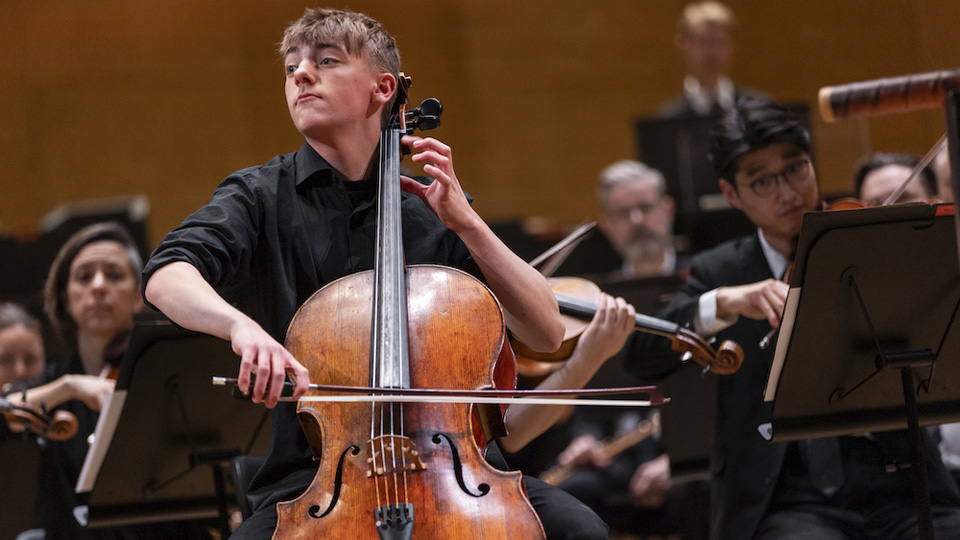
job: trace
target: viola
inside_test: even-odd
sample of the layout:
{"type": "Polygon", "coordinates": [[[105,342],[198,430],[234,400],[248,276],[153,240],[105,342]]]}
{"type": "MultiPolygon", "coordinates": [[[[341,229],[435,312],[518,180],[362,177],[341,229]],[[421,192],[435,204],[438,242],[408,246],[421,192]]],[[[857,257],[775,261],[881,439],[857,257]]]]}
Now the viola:
{"type": "MultiPolygon", "coordinates": [[[[532,378],[542,377],[559,368],[571,355],[579,338],[597,311],[601,292],[597,285],[585,279],[573,277],[547,278],[559,304],[560,311],[564,314],[565,334],[561,347],[553,353],[538,353],[515,339],[513,346],[517,356],[517,369],[520,374],[532,378]]],[[[742,348],[736,343],[728,340],[721,343],[719,348],[715,349],[703,338],[694,332],[675,323],[637,313],[635,323],[636,330],[669,338],[674,350],[682,353],[684,360],[693,360],[706,370],[721,375],[732,374],[738,370],[743,360],[742,348]]]]}
{"type": "Polygon", "coordinates": [[[70,412],[61,410],[55,411],[52,415],[41,409],[28,404],[16,404],[4,398],[0,398],[0,410],[11,431],[17,433],[29,432],[38,437],[44,438],[55,441],[65,441],[75,436],[78,430],[78,423],[76,417],[70,412]]]}
{"type": "MultiPolygon", "coordinates": [[[[468,404],[373,402],[325,402],[308,400],[317,393],[310,390],[298,404],[297,413],[319,468],[309,489],[296,500],[278,504],[278,525],[273,539],[327,538],[386,539],[437,538],[544,539],[543,529],[522,487],[520,473],[495,471],[484,460],[481,453],[484,437],[495,433],[503,420],[496,405],[479,415],[481,407],[468,404]]],[[[381,135],[375,270],[353,274],[327,284],[303,304],[288,328],[285,345],[310,371],[311,381],[344,386],[368,386],[371,393],[390,393],[397,388],[483,389],[514,385],[516,378],[500,305],[488,288],[469,274],[439,265],[404,267],[400,229],[399,141],[406,128],[403,107],[394,110],[390,126],[381,135]]],[[[409,79],[401,76],[401,105],[409,79]]]]}

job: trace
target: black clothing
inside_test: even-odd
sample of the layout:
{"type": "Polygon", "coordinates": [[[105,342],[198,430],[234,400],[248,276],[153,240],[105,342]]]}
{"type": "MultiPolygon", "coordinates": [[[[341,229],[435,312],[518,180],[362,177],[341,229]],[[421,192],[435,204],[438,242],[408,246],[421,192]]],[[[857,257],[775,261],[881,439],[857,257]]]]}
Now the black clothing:
{"type": "MultiPolygon", "coordinates": [[[[712,109],[705,115],[695,109],[686,93],[683,94],[662,105],[658,110],[657,117],[667,119],[694,119],[698,118],[711,117],[719,119],[725,111],[717,102],[714,102],[712,109]]],[[[752,97],[768,99],[766,95],[751,89],[734,85],[734,104],[744,97],[752,97]]]]}
{"type": "MultiPolygon", "coordinates": [[[[159,267],[175,261],[185,261],[196,267],[204,277],[227,301],[251,317],[279,342],[283,342],[285,331],[297,309],[310,295],[332,280],[373,267],[376,218],[371,184],[343,182],[334,171],[306,142],[299,152],[276,157],[266,164],[235,172],[222,182],[209,203],[193,214],[163,239],[145,267],[144,284],[159,267]],[[367,193],[366,197],[355,194],[352,201],[350,188],[367,193]]],[[[273,441],[267,461],[251,482],[249,494],[254,509],[298,496],[315,476],[316,464],[295,413],[296,403],[280,403],[273,411],[273,441]]],[[[407,264],[440,263],[480,274],[460,239],[442,224],[419,197],[402,193],[404,252],[407,264]]]]}
{"type": "MultiPolygon", "coordinates": [[[[907,462],[910,454],[902,432],[876,433],[876,443],[864,439],[845,443],[844,470],[846,481],[832,499],[826,499],[804,487],[801,476],[807,472],[792,458],[785,463],[789,443],[768,443],[759,435],[758,426],[770,419],[770,403],[765,403],[762,398],[774,352],[773,346],[761,351],[758,344],[771,327],[766,321],[741,318],[733,325],[717,334],[717,342],[729,339],[741,344],[745,360],[737,373],[718,377],[718,393],[714,447],[711,458],[712,485],[711,536],[714,540],[740,540],[753,537],[765,515],[778,508],[796,506],[799,496],[805,500],[814,497],[825,506],[841,506],[854,511],[884,502],[894,502],[913,509],[910,470],[884,473],[884,461],[907,462]],[[866,443],[876,457],[867,460],[862,452],[851,450],[866,443]]],[[[692,329],[701,294],[722,286],[733,286],[754,283],[773,276],[762,250],[757,233],[722,244],[693,258],[690,278],[659,316],[692,329]]],[[[648,376],[665,373],[679,365],[679,359],[665,339],[639,335],[632,344],[633,352],[628,358],[644,359],[625,367],[648,376]]],[[[927,443],[925,449],[933,504],[957,509],[960,499],[933,446],[927,443]]]]}
{"type": "MultiPolygon", "coordinates": [[[[45,530],[45,540],[160,540],[172,538],[193,539],[210,539],[209,534],[201,524],[194,522],[161,523],[118,527],[86,528],[80,525],[74,517],[74,508],[86,504],[86,495],[75,493],[75,488],[89,445],[87,439],[94,432],[99,414],[78,400],[71,400],[60,405],[54,410],[65,410],[74,414],[78,422],[78,432],[73,438],[60,442],[47,440],[43,450],[36,504],[38,514],[45,530]]],[[[47,365],[44,383],[51,382],[66,374],[83,374],[84,370],[79,357],[75,354],[61,363],[47,365]]]]}
{"type": "MultiPolygon", "coordinates": [[[[346,275],[373,268],[376,226],[373,182],[344,182],[311,146],[305,143],[298,152],[275,157],[269,163],[233,173],[218,186],[212,200],[164,238],[144,268],[144,285],[158,268],[177,260],[191,263],[222,297],[260,324],[271,336],[282,343],[287,326],[302,302],[324,285],[346,275]]],[[[252,480],[248,493],[254,514],[236,533],[236,538],[268,538],[276,523],[276,503],[297,498],[315,477],[317,466],[297,418],[295,403],[280,403],[273,411],[273,439],[268,459],[252,480]]],[[[407,264],[433,263],[459,268],[480,277],[480,272],[462,241],[439,220],[421,199],[403,191],[401,207],[404,256],[407,264]]],[[[567,513],[567,519],[576,519],[576,514],[567,513]]]]}

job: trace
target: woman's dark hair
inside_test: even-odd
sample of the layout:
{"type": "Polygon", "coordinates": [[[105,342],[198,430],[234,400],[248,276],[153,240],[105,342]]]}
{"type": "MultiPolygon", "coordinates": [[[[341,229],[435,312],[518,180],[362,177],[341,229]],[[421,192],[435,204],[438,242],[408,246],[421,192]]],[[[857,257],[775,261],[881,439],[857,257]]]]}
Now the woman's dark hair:
{"type": "MultiPolygon", "coordinates": [[[[912,171],[919,163],[919,159],[911,155],[902,153],[875,153],[860,164],[855,176],[855,194],[859,197],[862,186],[867,175],[875,170],[891,165],[897,165],[905,167],[912,171]]],[[[921,181],[924,190],[929,197],[935,197],[938,193],[937,180],[933,170],[925,166],[920,172],[917,180],[921,181]]]]}
{"type": "Polygon", "coordinates": [[[130,264],[130,268],[138,289],[142,275],[143,263],[136,245],[128,231],[117,222],[107,222],[90,225],[73,234],[60,249],[50,269],[44,288],[44,311],[58,335],[67,344],[76,339],[77,326],[66,307],[66,289],[69,279],[72,262],[80,251],[89,244],[102,241],[113,241],[120,245],[126,253],[130,264]]]}
{"type": "Polygon", "coordinates": [[[734,179],[741,156],[777,143],[788,143],[796,145],[809,155],[810,151],[809,134],[795,115],[775,102],[766,99],[750,97],[740,99],[734,108],[725,114],[723,118],[712,127],[709,157],[719,178],[727,180],[736,189],[734,179]]]}

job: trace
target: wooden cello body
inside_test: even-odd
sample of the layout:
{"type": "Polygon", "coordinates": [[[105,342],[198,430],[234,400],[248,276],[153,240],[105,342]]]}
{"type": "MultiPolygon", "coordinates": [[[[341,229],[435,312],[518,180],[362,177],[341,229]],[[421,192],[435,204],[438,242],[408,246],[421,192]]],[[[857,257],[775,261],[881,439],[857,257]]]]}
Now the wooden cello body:
{"type": "MultiPolygon", "coordinates": [[[[387,403],[312,403],[306,407],[302,401],[297,411],[319,465],[318,473],[308,491],[297,500],[279,505],[278,539],[335,538],[378,539],[375,510],[410,504],[413,510],[412,538],[501,538],[526,539],[544,538],[540,523],[522,489],[520,473],[497,471],[484,461],[474,436],[475,430],[469,406],[434,403],[395,405],[387,403]],[[402,433],[373,433],[380,418],[401,415],[402,433]]],[[[498,359],[506,338],[499,306],[488,289],[473,277],[449,268],[430,266],[407,267],[409,284],[408,309],[411,387],[427,388],[492,387],[498,359]]],[[[367,385],[373,377],[370,371],[370,307],[373,272],[362,272],[329,284],[304,304],[288,331],[287,347],[310,370],[312,380],[333,384],[367,385]]],[[[404,519],[403,512],[397,511],[392,519],[404,519]]]]}
{"type": "MultiPolygon", "coordinates": [[[[306,539],[327,538],[399,540],[449,538],[536,540],[546,538],[539,520],[524,492],[520,473],[495,470],[483,459],[477,406],[436,403],[346,402],[309,401],[310,392],[298,403],[298,416],[319,467],[311,486],[298,499],[278,505],[278,524],[273,539],[306,539]]],[[[309,370],[312,383],[370,387],[373,395],[381,388],[482,389],[515,382],[512,353],[507,342],[502,310],[490,290],[475,278],[459,270],[433,265],[405,267],[400,230],[399,139],[405,128],[387,128],[382,138],[375,270],[350,275],[326,285],[303,304],[288,329],[285,346],[309,370]]]]}

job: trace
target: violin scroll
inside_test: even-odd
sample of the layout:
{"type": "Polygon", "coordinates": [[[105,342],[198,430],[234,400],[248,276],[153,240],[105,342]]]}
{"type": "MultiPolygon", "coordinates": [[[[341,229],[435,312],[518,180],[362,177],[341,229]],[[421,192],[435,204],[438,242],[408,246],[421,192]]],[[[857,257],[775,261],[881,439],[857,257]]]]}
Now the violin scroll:
{"type": "Polygon", "coordinates": [[[684,358],[691,359],[708,370],[718,375],[728,375],[736,372],[741,366],[743,359],[743,352],[741,347],[735,342],[728,340],[723,341],[716,350],[699,335],[681,326],[673,337],[673,350],[683,353],[684,358]]]}
{"type": "Polygon", "coordinates": [[[49,421],[45,437],[55,441],[64,441],[72,438],[78,433],[78,422],[75,416],[67,411],[59,410],[54,412],[52,416],[49,416],[49,421]]]}
{"type": "Polygon", "coordinates": [[[65,441],[75,436],[78,430],[78,421],[72,413],[65,411],[56,411],[52,416],[41,409],[25,404],[15,404],[5,399],[0,398],[0,409],[7,423],[10,430],[16,433],[22,433],[28,431],[39,437],[43,437],[55,441],[65,441]]]}

